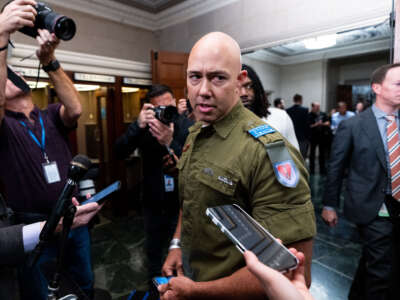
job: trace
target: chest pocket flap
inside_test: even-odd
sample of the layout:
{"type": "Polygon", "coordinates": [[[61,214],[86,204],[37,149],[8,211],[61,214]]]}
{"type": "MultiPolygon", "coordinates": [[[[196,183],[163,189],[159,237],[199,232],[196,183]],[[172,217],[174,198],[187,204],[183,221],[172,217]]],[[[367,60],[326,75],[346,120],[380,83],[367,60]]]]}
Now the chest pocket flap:
{"type": "Polygon", "coordinates": [[[203,184],[216,191],[229,196],[233,196],[236,190],[239,181],[239,177],[229,170],[206,161],[201,165],[201,167],[196,177],[196,179],[203,184]]]}

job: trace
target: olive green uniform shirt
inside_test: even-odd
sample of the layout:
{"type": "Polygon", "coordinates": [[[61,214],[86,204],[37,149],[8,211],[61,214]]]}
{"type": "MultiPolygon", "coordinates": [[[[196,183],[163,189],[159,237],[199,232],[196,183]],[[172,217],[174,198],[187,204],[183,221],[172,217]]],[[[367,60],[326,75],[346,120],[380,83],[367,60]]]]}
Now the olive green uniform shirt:
{"type": "Polygon", "coordinates": [[[276,237],[281,239],[286,244],[313,237],[316,233],[315,217],[307,179],[308,175],[301,154],[289,143],[285,141],[292,158],[299,171],[300,178],[296,188],[289,188],[280,184],[276,178],[264,144],[283,140],[282,136],[277,132],[262,136],[257,140],[246,131],[265,124],[262,120],[247,109],[239,101],[227,116],[206,128],[200,122],[191,127],[179,164],[179,189],[182,206],[182,223],[181,236],[185,274],[196,281],[210,281],[230,275],[245,265],[244,258],[234,245],[205,214],[206,208],[226,204],[237,204],[243,208],[276,237]]]}

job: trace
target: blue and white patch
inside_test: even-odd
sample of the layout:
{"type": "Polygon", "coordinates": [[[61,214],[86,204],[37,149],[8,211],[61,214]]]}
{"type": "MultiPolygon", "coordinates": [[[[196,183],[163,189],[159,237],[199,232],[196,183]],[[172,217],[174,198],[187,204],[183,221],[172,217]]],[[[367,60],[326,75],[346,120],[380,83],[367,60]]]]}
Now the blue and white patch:
{"type": "Polygon", "coordinates": [[[262,136],[265,135],[276,132],[275,131],[275,129],[266,124],[265,124],[252,129],[248,131],[253,137],[257,139],[262,136]]]}
{"type": "Polygon", "coordinates": [[[297,186],[299,179],[299,172],[294,163],[292,160],[285,160],[287,161],[277,162],[273,164],[274,171],[277,179],[282,185],[291,188],[293,188],[297,186]]]}

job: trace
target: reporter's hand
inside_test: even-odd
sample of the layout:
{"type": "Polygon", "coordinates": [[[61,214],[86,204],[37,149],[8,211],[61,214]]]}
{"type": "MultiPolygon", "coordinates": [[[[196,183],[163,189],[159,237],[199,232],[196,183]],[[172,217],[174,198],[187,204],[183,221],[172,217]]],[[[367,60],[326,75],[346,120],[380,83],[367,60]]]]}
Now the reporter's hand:
{"type": "Polygon", "coordinates": [[[177,164],[179,160],[177,156],[175,154],[171,148],[171,150],[174,158],[173,160],[169,154],[168,154],[163,157],[163,173],[164,173],[173,177],[177,177],[179,172],[177,166],[177,164]]]}
{"type": "Polygon", "coordinates": [[[168,126],[164,124],[155,118],[154,118],[148,122],[149,128],[150,126],[149,130],[152,135],[152,136],[156,138],[160,145],[164,145],[168,146],[172,143],[174,130],[174,124],[172,123],[168,126]]]}
{"type": "Polygon", "coordinates": [[[307,288],[304,275],[304,263],[305,259],[303,253],[299,252],[295,249],[291,247],[290,251],[298,258],[299,264],[297,268],[286,275],[286,277],[279,272],[261,263],[255,255],[250,251],[246,251],[244,254],[248,270],[260,281],[267,295],[270,300],[285,300],[289,299],[294,300],[312,300],[313,298],[307,288]]]}
{"type": "Polygon", "coordinates": [[[177,109],[179,114],[184,114],[187,110],[188,109],[187,106],[187,100],[185,99],[179,99],[177,109]]]}
{"type": "Polygon", "coordinates": [[[162,268],[162,275],[165,276],[174,276],[174,270],[178,276],[182,276],[184,275],[182,261],[182,252],[180,248],[176,248],[178,249],[173,249],[169,251],[169,252],[162,268]]]}
{"type": "Polygon", "coordinates": [[[137,122],[140,128],[145,128],[151,120],[155,119],[155,115],[154,111],[150,108],[154,108],[154,106],[153,105],[149,103],[145,103],[143,106],[141,111],[140,112],[138,117],[137,122]]]}
{"type": "Polygon", "coordinates": [[[161,285],[157,288],[160,294],[160,300],[184,300],[191,299],[191,297],[195,288],[196,283],[187,277],[181,276],[171,278],[168,284],[161,285]]]}
{"type": "Polygon", "coordinates": [[[324,208],[322,211],[321,215],[324,221],[327,225],[331,227],[335,227],[337,225],[338,221],[338,217],[336,211],[334,210],[324,208]]]}
{"type": "MultiPolygon", "coordinates": [[[[87,225],[90,221],[102,208],[104,204],[100,205],[96,202],[93,202],[82,205],[79,205],[79,202],[75,199],[77,198],[72,198],[72,200],[73,204],[77,207],[77,211],[76,211],[72,226],[71,227],[72,229],[75,228],[87,225]]],[[[87,199],[89,199],[91,195],[87,195],[87,199]]]]}
{"type": "Polygon", "coordinates": [[[39,44],[39,48],[36,52],[36,54],[41,64],[45,66],[49,64],[51,61],[55,60],[55,56],[54,54],[55,50],[61,41],[56,37],[54,33],[50,33],[48,30],[44,29],[38,29],[38,33],[39,33],[36,39],[39,44]]]}
{"type": "Polygon", "coordinates": [[[33,27],[37,13],[35,8],[36,2],[32,0],[15,0],[7,5],[4,9],[0,16],[0,36],[5,34],[4,38],[8,39],[10,34],[26,26],[33,27]]]}

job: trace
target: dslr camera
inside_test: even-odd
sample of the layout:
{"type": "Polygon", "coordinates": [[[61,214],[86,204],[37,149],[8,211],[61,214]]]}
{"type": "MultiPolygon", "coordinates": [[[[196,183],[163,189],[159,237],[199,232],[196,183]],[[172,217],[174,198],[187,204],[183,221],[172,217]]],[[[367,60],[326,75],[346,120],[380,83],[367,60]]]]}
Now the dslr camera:
{"type": "Polygon", "coordinates": [[[35,7],[37,14],[34,25],[34,27],[30,27],[26,26],[20,29],[19,31],[25,34],[34,38],[38,35],[38,29],[47,29],[50,33],[54,33],[58,38],[66,41],[71,40],[74,36],[76,32],[76,27],[75,23],[72,19],[65,16],[59,14],[52,10],[50,6],[43,2],[37,2],[37,4],[35,7]]]}
{"type": "Polygon", "coordinates": [[[152,109],[155,113],[155,117],[160,121],[165,124],[168,125],[172,122],[176,121],[179,116],[177,109],[175,106],[169,105],[171,106],[160,106],[152,108],[152,109]]]}

